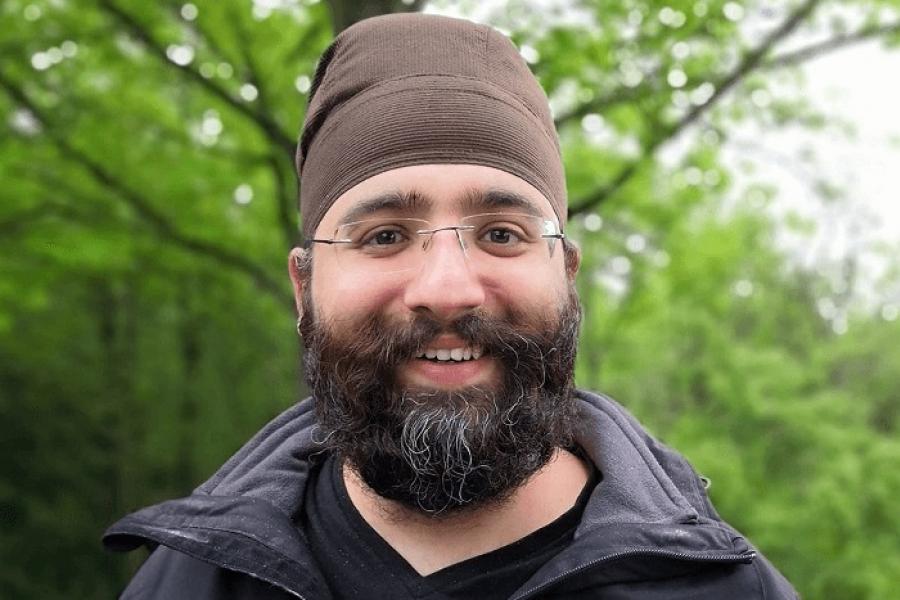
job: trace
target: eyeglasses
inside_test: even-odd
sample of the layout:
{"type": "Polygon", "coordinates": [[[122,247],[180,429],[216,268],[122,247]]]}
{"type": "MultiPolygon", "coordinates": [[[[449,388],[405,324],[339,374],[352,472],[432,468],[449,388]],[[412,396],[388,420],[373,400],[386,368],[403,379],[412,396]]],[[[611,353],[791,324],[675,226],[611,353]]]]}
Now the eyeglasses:
{"type": "Polygon", "coordinates": [[[417,270],[423,266],[425,254],[432,244],[434,234],[444,231],[452,231],[456,236],[465,257],[477,264],[511,265],[511,262],[548,261],[553,255],[556,241],[565,237],[553,220],[533,215],[509,213],[489,213],[468,216],[461,219],[458,225],[436,227],[429,221],[421,219],[383,217],[344,224],[337,228],[332,239],[309,239],[303,244],[307,249],[314,243],[333,245],[341,268],[387,273],[417,270]]]}

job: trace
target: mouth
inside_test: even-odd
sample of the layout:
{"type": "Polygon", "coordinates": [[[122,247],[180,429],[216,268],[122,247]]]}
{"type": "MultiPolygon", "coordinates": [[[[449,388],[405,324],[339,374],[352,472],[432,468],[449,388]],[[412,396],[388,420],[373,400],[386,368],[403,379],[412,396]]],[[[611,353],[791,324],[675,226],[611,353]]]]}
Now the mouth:
{"type": "Polygon", "coordinates": [[[450,389],[474,385],[480,385],[494,380],[496,373],[496,366],[490,355],[484,351],[483,347],[476,345],[467,345],[460,340],[450,341],[445,339],[433,342],[416,353],[413,360],[409,361],[401,370],[401,380],[408,384],[429,388],[450,389]]]}
{"type": "Polygon", "coordinates": [[[463,362],[473,360],[478,360],[484,354],[483,349],[479,346],[461,346],[452,348],[426,348],[418,352],[415,356],[416,359],[422,359],[440,363],[441,362],[463,362]]]}

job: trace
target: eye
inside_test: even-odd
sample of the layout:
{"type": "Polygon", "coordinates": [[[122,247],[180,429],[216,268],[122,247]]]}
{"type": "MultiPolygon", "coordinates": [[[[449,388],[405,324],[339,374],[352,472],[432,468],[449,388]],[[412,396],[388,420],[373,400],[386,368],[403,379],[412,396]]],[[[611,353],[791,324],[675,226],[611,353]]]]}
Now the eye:
{"type": "Polygon", "coordinates": [[[400,232],[396,230],[384,229],[376,232],[369,237],[367,243],[377,245],[389,245],[397,243],[401,240],[402,236],[400,232]]]}
{"type": "Polygon", "coordinates": [[[463,219],[463,223],[473,227],[472,237],[480,250],[492,256],[510,258],[521,256],[530,252],[537,247],[536,243],[540,240],[541,234],[538,221],[534,216],[514,213],[498,212],[473,215],[463,219]]]}
{"type": "Polygon", "coordinates": [[[379,225],[361,233],[356,241],[355,248],[368,254],[386,255],[407,247],[413,236],[401,225],[391,223],[379,225]]]}
{"type": "Polygon", "coordinates": [[[520,241],[520,237],[515,232],[508,228],[498,227],[494,227],[485,232],[484,239],[494,244],[508,245],[520,241]]]}

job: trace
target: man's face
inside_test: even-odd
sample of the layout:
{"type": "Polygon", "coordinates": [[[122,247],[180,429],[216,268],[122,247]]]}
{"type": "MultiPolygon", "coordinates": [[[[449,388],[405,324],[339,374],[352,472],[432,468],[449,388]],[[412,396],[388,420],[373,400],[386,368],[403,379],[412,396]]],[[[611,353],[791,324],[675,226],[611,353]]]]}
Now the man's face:
{"type": "Polygon", "coordinates": [[[307,378],[316,399],[323,435],[377,494],[434,513],[502,498],[545,464],[556,447],[569,441],[571,430],[571,377],[580,311],[572,283],[573,261],[567,269],[562,243],[543,239],[528,251],[479,252],[479,243],[513,249],[516,236],[509,237],[503,214],[529,215],[532,222],[557,221],[549,202],[531,185],[501,170],[471,165],[422,165],[395,169],[365,180],[340,197],[324,216],[315,239],[347,239],[355,234],[344,223],[386,218],[384,233],[368,238],[371,249],[339,244],[316,244],[311,275],[294,278],[302,309],[307,378]],[[408,259],[394,248],[404,241],[392,223],[409,224],[407,231],[440,230],[427,236],[427,251],[421,251],[422,235],[410,242],[408,259]],[[501,214],[490,219],[490,229],[462,230],[440,228],[479,222],[473,214],[501,214]]]}

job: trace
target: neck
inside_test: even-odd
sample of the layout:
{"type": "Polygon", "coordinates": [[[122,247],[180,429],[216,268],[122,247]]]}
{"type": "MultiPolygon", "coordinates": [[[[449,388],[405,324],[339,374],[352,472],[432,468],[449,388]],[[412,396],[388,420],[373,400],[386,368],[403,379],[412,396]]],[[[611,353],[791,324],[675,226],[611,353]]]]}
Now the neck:
{"type": "Polygon", "coordinates": [[[557,449],[550,461],[500,504],[469,510],[439,518],[428,515],[377,495],[348,467],[344,465],[343,476],[350,499],[365,521],[421,575],[426,575],[462,561],[506,546],[549,524],[573,507],[589,476],[589,468],[578,458],[567,450],[557,449]]]}

